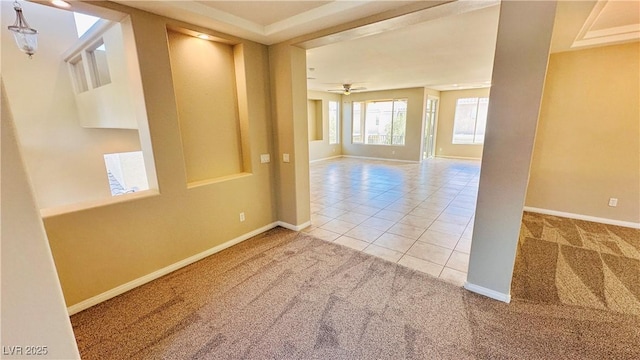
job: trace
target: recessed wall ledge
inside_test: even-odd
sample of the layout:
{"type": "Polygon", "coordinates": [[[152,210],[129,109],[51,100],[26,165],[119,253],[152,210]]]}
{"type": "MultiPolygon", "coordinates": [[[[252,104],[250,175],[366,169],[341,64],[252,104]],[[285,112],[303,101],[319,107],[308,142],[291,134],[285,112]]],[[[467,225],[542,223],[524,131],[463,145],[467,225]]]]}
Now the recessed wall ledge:
{"type": "Polygon", "coordinates": [[[186,188],[190,189],[209,185],[228,181],[251,176],[254,174],[246,172],[225,176],[215,178],[211,179],[207,179],[188,183],[186,188]]]}
{"type": "Polygon", "coordinates": [[[41,209],[40,214],[43,219],[75,212],[87,210],[119,203],[138,200],[146,198],[160,195],[159,191],[155,189],[140,191],[135,193],[125,194],[106,199],[96,200],[60,206],[49,208],[41,209]]]}

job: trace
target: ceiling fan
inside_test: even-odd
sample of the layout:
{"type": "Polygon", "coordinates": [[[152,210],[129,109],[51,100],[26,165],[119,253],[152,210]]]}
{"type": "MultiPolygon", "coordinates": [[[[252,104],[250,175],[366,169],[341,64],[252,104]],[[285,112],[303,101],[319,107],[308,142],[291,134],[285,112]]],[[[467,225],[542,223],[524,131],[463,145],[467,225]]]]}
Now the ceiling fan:
{"type": "Polygon", "coordinates": [[[362,91],[367,89],[363,87],[352,87],[352,84],[342,84],[343,88],[341,89],[331,89],[327,91],[341,93],[344,95],[349,95],[353,92],[362,91]]]}

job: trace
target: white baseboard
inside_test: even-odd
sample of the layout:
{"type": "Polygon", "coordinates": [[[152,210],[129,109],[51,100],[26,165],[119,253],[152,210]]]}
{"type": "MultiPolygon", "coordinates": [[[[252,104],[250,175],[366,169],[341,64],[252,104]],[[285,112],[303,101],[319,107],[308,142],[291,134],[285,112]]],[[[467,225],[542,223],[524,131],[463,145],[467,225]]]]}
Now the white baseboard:
{"type": "Polygon", "coordinates": [[[280,226],[290,230],[296,231],[300,231],[306,228],[311,225],[311,221],[306,222],[300,225],[294,225],[281,221],[277,221],[275,224],[278,226],[280,226]]]}
{"type": "Polygon", "coordinates": [[[335,155],[337,156],[333,156],[319,159],[309,161],[309,163],[315,163],[319,162],[333,159],[340,158],[343,156],[341,155],[335,155]]]}
{"type": "Polygon", "coordinates": [[[345,155],[343,153],[342,157],[350,158],[363,159],[369,160],[390,161],[398,162],[411,163],[419,163],[419,161],[405,160],[389,158],[366,157],[363,156],[345,155]]]}
{"type": "Polygon", "coordinates": [[[481,161],[481,158],[467,157],[453,156],[435,155],[436,158],[455,159],[462,160],[466,160],[481,161]]]}
{"type": "Polygon", "coordinates": [[[587,221],[606,224],[637,229],[640,229],[640,223],[629,222],[611,219],[597,217],[579,214],[570,213],[546,209],[525,206],[523,211],[525,211],[568,218],[587,221]]]}
{"type": "Polygon", "coordinates": [[[278,226],[282,222],[274,222],[245,234],[219,245],[165,267],[156,271],[126,283],[88,299],[84,300],[67,308],[69,315],[72,315],[93,306],[140,286],[200,260],[262,233],[278,226]]]}
{"type": "Polygon", "coordinates": [[[495,291],[484,287],[469,283],[465,281],[464,288],[470,291],[490,298],[507,303],[510,303],[511,298],[510,294],[506,294],[495,291]]]}

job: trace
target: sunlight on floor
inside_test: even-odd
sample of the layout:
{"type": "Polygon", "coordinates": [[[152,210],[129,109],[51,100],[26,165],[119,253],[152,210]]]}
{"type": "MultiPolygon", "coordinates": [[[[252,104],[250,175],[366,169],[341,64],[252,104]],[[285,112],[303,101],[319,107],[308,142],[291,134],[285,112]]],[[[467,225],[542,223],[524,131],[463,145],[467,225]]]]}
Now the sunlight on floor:
{"type": "Polygon", "coordinates": [[[459,285],[466,281],[480,169],[480,162],[437,158],[427,160],[420,164],[358,159],[340,158],[310,164],[312,226],[303,231],[327,241],[331,241],[426,273],[459,285]]]}

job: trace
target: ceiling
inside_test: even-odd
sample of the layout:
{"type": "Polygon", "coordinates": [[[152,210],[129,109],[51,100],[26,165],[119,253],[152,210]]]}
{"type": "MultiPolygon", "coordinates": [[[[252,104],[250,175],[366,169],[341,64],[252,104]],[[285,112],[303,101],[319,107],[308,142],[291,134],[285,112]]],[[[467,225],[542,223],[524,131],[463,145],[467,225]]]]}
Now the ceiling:
{"type": "MultiPolygon", "coordinates": [[[[374,90],[415,87],[427,87],[438,90],[447,90],[486,87],[490,84],[499,13],[499,2],[495,0],[341,1],[116,1],[127,5],[268,45],[285,41],[289,41],[307,49],[308,77],[308,89],[323,91],[340,88],[344,82],[374,90]]],[[[587,0],[583,1],[559,1],[551,51],[558,52],[630,41],[640,40],[640,0],[587,0]]]]}

